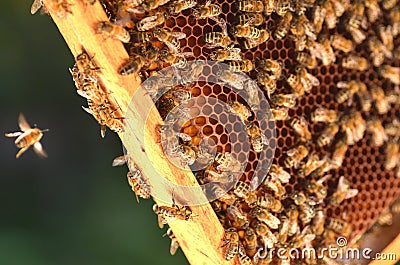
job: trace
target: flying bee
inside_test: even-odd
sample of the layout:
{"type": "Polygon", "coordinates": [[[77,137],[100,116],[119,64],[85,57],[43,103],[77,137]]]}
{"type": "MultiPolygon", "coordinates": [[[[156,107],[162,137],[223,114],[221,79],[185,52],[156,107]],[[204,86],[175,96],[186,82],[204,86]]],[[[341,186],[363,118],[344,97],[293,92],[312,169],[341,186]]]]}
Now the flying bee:
{"type": "Polygon", "coordinates": [[[160,28],[153,30],[153,36],[163,43],[165,43],[170,50],[176,53],[179,53],[180,47],[180,41],[178,40],[185,38],[186,34],[182,32],[171,32],[167,30],[160,28]]]}
{"type": "Polygon", "coordinates": [[[242,59],[244,60],[238,60],[230,61],[226,62],[226,63],[232,71],[237,72],[249,72],[255,69],[252,61],[247,59],[242,59]]]}
{"type": "Polygon", "coordinates": [[[159,206],[156,204],[153,205],[153,210],[158,216],[158,222],[161,229],[164,225],[176,220],[183,220],[187,221],[193,218],[192,212],[188,207],[184,206],[180,206],[176,205],[174,200],[174,196],[172,196],[172,199],[173,203],[171,207],[167,206],[159,206]]]}
{"type": "Polygon", "coordinates": [[[256,206],[257,198],[256,194],[255,193],[246,182],[238,181],[235,185],[233,193],[238,197],[244,199],[244,200],[248,205],[248,206],[252,208],[256,206]]]}
{"type": "Polygon", "coordinates": [[[364,58],[359,56],[353,55],[348,55],[342,59],[342,66],[345,68],[362,71],[368,69],[369,65],[368,61],[364,58]]]}
{"type": "Polygon", "coordinates": [[[42,130],[38,128],[31,128],[29,124],[22,113],[20,113],[18,118],[18,122],[21,132],[6,133],[5,136],[8,137],[18,137],[15,141],[15,145],[19,148],[21,148],[16,155],[17,160],[30,146],[33,146],[34,151],[39,157],[46,158],[47,156],[46,152],[44,151],[40,141],[43,136],[43,132],[49,131],[48,129],[42,130]]]}
{"type": "Polygon", "coordinates": [[[171,239],[170,250],[170,254],[174,256],[179,247],[179,245],[178,241],[171,228],[168,228],[167,232],[162,236],[167,236],[171,239]]]}
{"type": "Polygon", "coordinates": [[[328,180],[331,176],[332,175],[326,175],[317,181],[313,180],[308,180],[305,185],[306,191],[310,194],[315,194],[320,201],[321,201],[326,198],[328,192],[327,188],[324,184],[324,182],[328,180]]]}
{"type": "Polygon", "coordinates": [[[290,168],[293,167],[297,168],[300,162],[307,156],[309,152],[306,146],[302,145],[300,145],[298,146],[293,148],[286,151],[286,157],[284,160],[284,164],[286,168],[290,168]]]}
{"type": "Polygon", "coordinates": [[[317,62],[316,58],[311,56],[309,53],[303,52],[298,52],[296,55],[296,60],[302,65],[308,68],[309,69],[315,69],[317,66],[317,62]]]}
{"type": "Polygon", "coordinates": [[[210,55],[210,59],[216,61],[235,60],[242,60],[242,58],[240,54],[241,51],[240,48],[235,48],[232,47],[228,48],[221,48],[213,50],[211,54],[210,55]]]}
{"type": "Polygon", "coordinates": [[[394,139],[392,139],[387,143],[386,150],[385,164],[384,165],[386,170],[390,170],[394,169],[399,162],[398,162],[400,159],[400,146],[399,142],[394,139]]]}
{"type": "Polygon", "coordinates": [[[326,128],[322,131],[320,135],[317,139],[317,145],[321,147],[330,144],[335,136],[339,130],[339,128],[338,124],[334,123],[329,123],[326,128]]]}
{"type": "Polygon", "coordinates": [[[258,13],[244,13],[246,14],[242,14],[237,17],[238,24],[242,25],[255,26],[259,26],[263,24],[264,22],[264,18],[262,14],[258,13]]]}
{"type": "Polygon", "coordinates": [[[311,121],[314,122],[321,122],[332,123],[337,121],[338,120],[338,116],[336,111],[334,110],[330,110],[325,108],[319,107],[311,114],[311,121]]]}
{"type": "Polygon", "coordinates": [[[140,31],[147,31],[152,29],[163,24],[164,24],[165,21],[167,17],[167,14],[162,12],[158,12],[150,16],[148,16],[139,21],[136,25],[137,30],[140,31]]]}
{"type": "Polygon", "coordinates": [[[229,261],[229,260],[233,259],[238,252],[239,244],[239,236],[237,232],[236,228],[232,227],[226,230],[225,229],[225,234],[223,239],[223,243],[224,243],[222,247],[225,247],[225,259],[229,261]]]}
{"type": "Polygon", "coordinates": [[[293,17],[291,12],[287,12],[282,18],[279,22],[275,31],[272,36],[276,39],[281,39],[286,36],[290,28],[290,24],[293,17]]]}
{"type": "Polygon", "coordinates": [[[241,11],[251,13],[262,13],[264,10],[264,5],[262,1],[252,0],[244,0],[236,2],[236,4],[237,8],[241,11]]]}
{"type": "Polygon", "coordinates": [[[137,73],[140,71],[145,64],[146,60],[144,59],[146,58],[141,55],[137,54],[133,55],[131,55],[131,58],[124,64],[123,64],[119,70],[119,73],[122,75],[127,75],[137,73]]]}
{"type": "Polygon", "coordinates": [[[289,108],[294,108],[296,105],[297,94],[275,94],[271,96],[271,101],[274,105],[289,108]]]}
{"type": "Polygon", "coordinates": [[[332,154],[332,162],[335,168],[337,168],[341,166],[343,161],[345,157],[345,155],[348,149],[348,146],[344,140],[339,140],[335,145],[332,154]]]}
{"type": "Polygon", "coordinates": [[[217,166],[217,170],[222,171],[238,172],[241,170],[242,166],[240,162],[231,155],[231,153],[226,152],[224,153],[217,153],[215,157],[215,161],[220,165],[217,166]]]}
{"type": "Polygon", "coordinates": [[[315,213],[315,217],[312,219],[311,228],[311,229],[314,234],[318,236],[322,235],[325,229],[324,228],[325,223],[326,219],[326,216],[323,210],[321,209],[317,209],[315,213]]]}
{"type": "Polygon", "coordinates": [[[168,11],[170,15],[176,15],[182,11],[193,7],[197,5],[197,2],[193,0],[178,0],[180,1],[175,1],[170,4],[167,8],[168,11]]]}
{"type": "Polygon", "coordinates": [[[271,78],[276,80],[280,78],[282,70],[282,63],[275,60],[269,59],[260,59],[256,61],[255,65],[257,69],[272,73],[271,74],[271,78]]]}
{"type": "Polygon", "coordinates": [[[275,91],[277,87],[276,84],[276,80],[272,78],[272,76],[268,73],[264,71],[259,71],[257,74],[257,82],[264,86],[264,90],[267,92],[269,99],[271,96],[275,91]]]}
{"type": "Polygon", "coordinates": [[[268,31],[264,29],[260,29],[260,33],[259,37],[255,39],[247,38],[241,43],[241,46],[245,49],[251,49],[255,47],[256,47],[262,43],[266,42],[269,39],[270,35],[268,31]]]}
{"type": "Polygon", "coordinates": [[[335,35],[331,35],[330,39],[332,47],[345,53],[347,53],[353,50],[353,44],[351,40],[347,39],[341,35],[337,34],[333,34],[335,35]]]}
{"type": "Polygon", "coordinates": [[[231,28],[231,34],[236,37],[242,37],[250,39],[257,39],[260,37],[261,33],[261,31],[257,28],[252,26],[246,25],[237,25],[231,28]]]}
{"type": "Polygon", "coordinates": [[[359,190],[355,189],[350,189],[350,183],[344,176],[340,176],[338,184],[336,190],[331,196],[329,200],[332,205],[340,205],[344,200],[349,199],[357,195],[359,190]]]}
{"type": "Polygon", "coordinates": [[[227,106],[229,111],[239,116],[243,123],[247,122],[248,118],[252,116],[250,109],[246,106],[236,101],[229,101],[227,106]]]}
{"type": "Polygon", "coordinates": [[[331,230],[338,234],[347,237],[351,234],[351,229],[352,231],[351,225],[344,221],[339,219],[333,218],[327,218],[326,223],[326,228],[331,230]]]}
{"type": "Polygon", "coordinates": [[[254,218],[256,218],[260,221],[264,222],[266,224],[272,229],[278,229],[280,222],[279,218],[276,217],[265,209],[264,209],[260,207],[257,207],[250,210],[249,215],[254,218]]]}
{"type": "Polygon", "coordinates": [[[372,98],[375,102],[375,107],[377,110],[379,114],[385,114],[389,111],[390,107],[390,105],[387,100],[385,96],[385,93],[383,89],[374,84],[370,86],[370,91],[372,98]]]}
{"type": "Polygon", "coordinates": [[[261,196],[257,197],[257,206],[267,209],[271,210],[273,212],[278,213],[282,212],[283,208],[281,201],[275,198],[271,195],[267,193],[265,193],[264,196],[261,196]]]}
{"type": "Polygon", "coordinates": [[[298,118],[293,118],[290,123],[290,125],[294,130],[294,132],[300,136],[300,141],[303,142],[307,142],[311,140],[312,136],[310,131],[308,127],[308,123],[306,119],[304,117],[300,117],[300,119],[298,118]]]}
{"type": "Polygon", "coordinates": [[[274,108],[272,108],[270,109],[272,116],[271,118],[276,121],[281,120],[285,120],[287,119],[289,115],[288,114],[288,108],[278,107],[274,108]]]}
{"type": "Polygon", "coordinates": [[[97,34],[101,34],[106,37],[114,39],[119,40],[122,42],[127,43],[130,41],[130,35],[128,31],[121,26],[112,23],[108,21],[105,21],[98,23],[95,29],[97,34]]]}
{"type": "Polygon", "coordinates": [[[34,0],[34,1],[31,7],[31,13],[32,15],[36,13],[41,7],[45,7],[45,11],[47,14],[47,10],[51,10],[58,17],[62,19],[66,17],[68,13],[72,15],[72,11],[70,9],[71,4],[69,3],[65,0],[53,0],[46,3],[46,7],[43,3],[42,0],[34,0]]]}
{"type": "Polygon", "coordinates": [[[211,4],[211,1],[207,1],[205,5],[198,6],[197,8],[193,10],[193,14],[197,19],[201,19],[210,18],[212,19],[218,16],[222,13],[222,10],[220,6],[215,4],[211,4]]]}
{"type": "Polygon", "coordinates": [[[245,234],[244,238],[245,246],[244,245],[245,250],[248,255],[253,256],[256,254],[257,250],[257,234],[256,234],[254,229],[249,227],[245,229],[245,234]]]}
{"type": "Polygon", "coordinates": [[[246,127],[248,135],[251,137],[250,141],[251,141],[253,148],[255,152],[260,153],[263,149],[265,147],[263,146],[268,144],[265,136],[261,131],[259,127],[253,122],[245,122],[246,127]]]}
{"type": "Polygon", "coordinates": [[[300,167],[298,171],[298,176],[303,178],[308,176],[315,170],[320,167],[321,167],[324,162],[324,161],[319,159],[319,156],[315,153],[311,153],[313,154],[310,154],[306,163],[301,163],[300,167]]]}
{"type": "Polygon", "coordinates": [[[227,34],[220,32],[209,32],[204,35],[204,41],[210,44],[209,47],[215,47],[220,46],[224,48],[229,48],[232,44],[233,43],[231,39],[227,34]]]}
{"type": "Polygon", "coordinates": [[[341,104],[347,100],[349,100],[349,105],[351,105],[352,101],[353,100],[351,100],[354,94],[358,92],[361,86],[362,82],[352,80],[348,82],[341,81],[337,83],[337,87],[342,89],[336,94],[335,98],[338,103],[341,104]]]}
{"type": "Polygon", "coordinates": [[[385,78],[389,79],[392,83],[396,85],[400,85],[400,67],[395,67],[388,65],[382,65],[379,70],[379,74],[384,78],[385,78]]]}
{"type": "Polygon", "coordinates": [[[241,229],[245,229],[249,227],[249,222],[245,214],[237,207],[233,205],[231,205],[227,207],[226,212],[227,216],[233,223],[236,228],[236,226],[241,229]]]}
{"type": "Polygon", "coordinates": [[[375,117],[374,117],[367,121],[367,126],[368,130],[372,135],[372,141],[373,145],[379,147],[383,145],[385,141],[387,141],[388,138],[386,134],[383,126],[380,120],[375,117]]]}

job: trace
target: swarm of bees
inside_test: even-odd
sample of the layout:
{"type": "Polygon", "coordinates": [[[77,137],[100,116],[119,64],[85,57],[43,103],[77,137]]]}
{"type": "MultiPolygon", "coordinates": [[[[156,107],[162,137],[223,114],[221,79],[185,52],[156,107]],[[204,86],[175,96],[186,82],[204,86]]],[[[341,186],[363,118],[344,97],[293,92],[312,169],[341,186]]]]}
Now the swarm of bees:
{"type": "MultiPolygon", "coordinates": [[[[338,236],[357,238],[374,220],[365,220],[363,228],[355,227],[352,222],[357,212],[336,212],[337,206],[343,204],[347,210],[352,200],[364,187],[359,175],[367,175],[374,171],[385,174],[398,186],[400,175],[400,49],[400,23],[399,2],[395,0],[322,0],[318,1],[276,0],[241,0],[229,5],[225,1],[161,0],[101,0],[111,22],[99,22],[95,29],[98,34],[124,43],[131,58],[118,69],[121,75],[137,74],[147,80],[144,86],[154,100],[162,118],[169,123],[179,122],[182,116],[188,121],[178,125],[182,130],[177,136],[164,125],[160,125],[160,132],[168,136],[161,142],[167,155],[177,158],[183,166],[192,166],[197,162],[207,167],[194,173],[200,184],[217,181],[212,190],[219,198],[211,203],[225,230],[221,243],[226,261],[237,257],[242,264],[291,264],[290,257],[278,260],[275,256],[261,255],[274,247],[289,248],[315,248],[317,252],[324,246],[334,245],[338,236]],[[227,111],[237,116],[245,128],[251,143],[252,163],[256,163],[260,153],[268,147],[269,142],[254,114],[254,106],[258,105],[253,84],[243,77],[249,77],[260,86],[270,104],[271,117],[279,130],[275,158],[265,179],[257,189],[253,189],[249,178],[255,169],[244,168],[229,145],[221,140],[227,134],[214,131],[208,134],[214,137],[217,151],[213,152],[201,142],[207,123],[191,116],[187,103],[191,98],[201,95],[216,97],[227,102],[227,111]],[[215,85],[212,89],[195,81],[200,75],[208,76],[203,63],[194,59],[207,59],[226,63],[230,71],[221,68],[217,74],[223,82],[217,85],[229,85],[247,94],[247,102],[215,85]],[[160,69],[173,64],[187,74],[174,77],[174,73],[156,73],[160,69]],[[224,193],[224,183],[231,181],[234,173],[246,170],[231,190],[224,193]],[[366,172],[360,165],[365,162],[366,172]]],[[[121,131],[123,118],[115,115],[114,104],[98,79],[97,74],[101,70],[87,52],[83,52],[71,70],[79,94],[88,100],[88,110],[102,126],[102,136],[107,126],[114,131],[121,131]]],[[[176,220],[190,221],[195,218],[189,207],[179,206],[175,202],[170,206],[154,206],[153,210],[158,216],[160,227],[176,220]]],[[[151,187],[138,169],[128,175],[128,181],[137,197],[149,198],[151,187]]],[[[53,1],[61,16],[69,16],[69,5],[67,0],[53,1]]],[[[301,261],[307,264],[337,264],[326,258],[318,260],[311,258],[301,261]]],[[[171,230],[166,233],[172,240],[170,253],[174,254],[179,245],[171,230]]],[[[41,5],[41,1],[36,1],[31,10],[36,11],[41,5]]],[[[131,168],[137,168],[130,158],[131,168]]],[[[122,164],[120,157],[114,164],[122,164]]]]}

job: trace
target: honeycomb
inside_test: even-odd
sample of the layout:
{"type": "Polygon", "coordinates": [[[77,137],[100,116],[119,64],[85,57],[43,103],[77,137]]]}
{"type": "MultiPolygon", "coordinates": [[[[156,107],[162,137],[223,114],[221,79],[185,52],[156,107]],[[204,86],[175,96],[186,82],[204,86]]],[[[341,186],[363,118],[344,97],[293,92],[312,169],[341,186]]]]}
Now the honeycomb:
{"type": "MultiPolygon", "coordinates": [[[[386,145],[374,147],[370,133],[366,132],[362,139],[349,147],[341,167],[327,172],[333,176],[327,181],[328,197],[335,191],[340,176],[345,176],[351,183],[351,188],[358,190],[358,195],[345,201],[338,206],[326,204],[323,208],[327,216],[346,220],[352,227],[351,239],[357,239],[366,231],[400,194],[400,179],[393,170],[385,170],[384,166],[386,145]]],[[[342,67],[341,63],[344,56],[349,55],[335,49],[336,63],[324,66],[319,60],[317,68],[308,71],[319,79],[321,85],[312,87],[312,91],[297,99],[296,109],[289,109],[289,117],[283,121],[279,120],[275,122],[276,128],[272,129],[263,122],[267,138],[275,134],[275,141],[270,142],[266,152],[268,158],[273,159],[273,164],[284,166],[283,161],[287,150],[297,145],[298,137],[288,123],[294,117],[305,117],[309,123],[309,128],[313,136],[313,144],[308,144],[310,153],[317,152],[321,158],[332,152],[334,143],[344,136],[342,132],[337,133],[332,144],[322,147],[316,145],[315,140],[326,126],[326,123],[314,123],[310,121],[311,113],[318,107],[324,107],[342,114],[354,110],[362,111],[357,95],[350,105],[346,102],[338,104],[334,98],[338,91],[337,82],[356,80],[362,81],[369,87],[375,85],[382,88],[387,93],[395,90],[395,85],[379,75],[376,67],[369,66],[365,71],[352,70],[342,67]],[[267,152],[274,147],[275,153],[267,152]]],[[[194,118],[181,129],[193,138],[200,135],[209,137],[214,140],[218,152],[237,152],[236,147],[231,145],[231,141],[242,137],[233,130],[228,135],[227,128],[236,126],[220,107],[216,107],[212,99],[218,99],[225,102],[236,101],[246,104],[242,98],[231,90],[206,78],[213,70],[205,66],[202,73],[204,78],[210,82],[198,81],[190,88],[193,98],[203,96],[210,99],[199,106],[206,115],[194,118]]],[[[195,19],[190,8],[174,16],[169,16],[162,27],[171,31],[186,33],[186,38],[180,40],[181,52],[192,52],[195,59],[207,60],[212,49],[207,46],[203,36],[210,32],[221,32],[221,27],[212,19],[195,19]]],[[[292,90],[284,78],[290,73],[294,73],[297,64],[296,60],[295,41],[288,35],[281,39],[275,39],[271,36],[269,40],[249,50],[242,49],[243,58],[254,61],[258,58],[278,60],[282,63],[282,78],[278,80],[275,94],[288,93],[292,90]]],[[[235,16],[240,13],[234,0],[216,0],[223,10],[219,17],[225,20],[229,25],[235,23],[235,16]]],[[[249,161],[240,180],[249,183],[259,162],[259,155],[252,147],[248,150],[239,150],[248,152],[249,161]]],[[[297,170],[293,168],[285,168],[291,175],[289,183],[284,184],[287,195],[303,188],[304,180],[297,176],[297,170]]],[[[324,25],[320,34],[329,36],[338,33],[351,40],[350,35],[344,26],[348,12],[338,19],[337,26],[330,30],[324,25]]],[[[385,115],[378,115],[384,125],[400,118],[400,105],[393,104],[385,115]]],[[[258,28],[265,28],[271,33],[275,31],[278,23],[282,18],[274,12],[265,18],[265,22],[258,28]]],[[[387,18],[381,15],[375,23],[369,23],[365,32],[367,41],[376,32],[378,25],[388,25],[387,18]]],[[[349,54],[369,58],[370,52],[365,41],[355,47],[349,54]]],[[[400,60],[395,56],[391,59],[386,59],[385,64],[400,68],[400,60]]],[[[377,115],[374,105],[369,112],[361,112],[364,120],[377,115]]],[[[162,98],[156,103],[163,118],[169,111],[163,109],[162,98]]],[[[115,16],[113,6],[107,1],[105,5],[109,13],[115,16]]],[[[394,40],[394,47],[400,46],[400,39],[398,35],[394,40]]],[[[249,76],[255,79],[257,71],[250,71],[249,76]]],[[[248,121],[255,121],[261,125],[261,121],[257,121],[254,114],[248,121]]],[[[194,174],[200,177],[204,172],[200,170],[194,174]]],[[[311,16],[309,8],[306,13],[307,17],[311,16]]],[[[206,3],[198,1],[198,6],[206,3]]],[[[233,38],[237,44],[241,40],[233,38]]],[[[289,199],[284,199],[286,205],[289,199]]],[[[264,96],[268,98],[266,91],[264,96]]]]}

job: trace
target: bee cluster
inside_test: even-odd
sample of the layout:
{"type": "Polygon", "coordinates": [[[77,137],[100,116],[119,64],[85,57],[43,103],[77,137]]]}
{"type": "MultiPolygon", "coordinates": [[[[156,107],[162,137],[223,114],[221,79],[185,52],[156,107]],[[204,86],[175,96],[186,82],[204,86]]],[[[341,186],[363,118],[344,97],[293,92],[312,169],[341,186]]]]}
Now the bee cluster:
{"type": "MultiPolygon", "coordinates": [[[[169,155],[179,158],[182,165],[192,165],[199,160],[208,167],[195,173],[200,184],[216,181],[222,185],[213,185],[213,191],[220,198],[211,203],[226,231],[222,244],[225,249],[225,257],[228,261],[237,255],[243,264],[269,264],[272,260],[257,254],[260,249],[267,251],[273,247],[291,248],[320,247],[335,244],[337,236],[356,238],[372,225],[382,211],[399,195],[400,179],[400,95],[400,6],[398,0],[262,0],[220,0],[213,2],[186,0],[103,0],[102,3],[113,22],[100,22],[96,27],[97,33],[123,42],[131,59],[120,67],[119,74],[124,75],[136,73],[147,80],[143,86],[153,98],[161,115],[166,121],[183,115],[190,121],[178,125],[182,128],[178,138],[162,142],[169,155]],[[226,194],[222,186],[243,166],[229,153],[233,150],[224,126],[207,117],[192,117],[184,105],[191,97],[204,96],[227,102],[229,112],[237,114],[245,126],[252,145],[244,174],[232,189],[226,194]],[[258,83],[269,101],[276,126],[276,142],[268,143],[249,105],[257,105],[253,84],[245,81],[243,72],[258,83]],[[266,178],[258,189],[252,190],[250,180],[255,170],[260,152],[272,144],[276,145],[275,157],[266,178]],[[190,58],[225,62],[231,71],[222,69],[218,74],[223,83],[210,85],[197,79],[213,70],[200,61],[187,65],[190,58]],[[186,73],[177,80],[172,74],[158,74],[157,70],[173,64],[186,73]],[[225,83],[246,92],[248,101],[225,89],[225,83]],[[216,144],[216,156],[200,139],[208,135],[216,144]]],[[[106,96],[93,94],[87,86],[98,85],[95,76],[96,67],[90,61],[85,68],[80,68],[79,60],[72,71],[79,93],[88,99],[91,115],[119,120],[109,112],[101,112],[106,96]]],[[[174,205],[170,207],[154,207],[162,225],[176,219],[186,220],[191,218],[190,208],[174,205]]],[[[127,177],[137,196],[148,198],[150,188],[139,170],[127,177]]],[[[167,235],[172,239],[171,253],[176,251],[177,243],[170,230],[167,235]]],[[[68,15],[68,6],[65,0],[55,2],[68,15]]],[[[96,118],[101,125],[109,125],[106,118],[96,118]]],[[[160,125],[160,130],[168,136],[172,133],[160,125]]],[[[304,263],[330,262],[308,259],[304,263]]]]}

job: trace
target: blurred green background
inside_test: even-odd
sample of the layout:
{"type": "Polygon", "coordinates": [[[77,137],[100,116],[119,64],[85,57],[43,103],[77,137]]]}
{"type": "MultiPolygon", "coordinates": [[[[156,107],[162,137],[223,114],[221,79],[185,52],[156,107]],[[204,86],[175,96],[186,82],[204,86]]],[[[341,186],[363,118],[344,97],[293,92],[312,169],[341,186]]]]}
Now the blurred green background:
{"type": "Polygon", "coordinates": [[[138,205],[126,179],[127,167],[111,168],[111,162],[114,157],[122,154],[122,146],[116,134],[108,131],[104,140],[100,136],[100,129],[96,121],[80,108],[86,102],[76,94],[68,68],[74,64],[74,59],[52,20],[48,15],[30,15],[31,1],[9,1],[2,1],[0,12],[0,76],[1,80],[0,109],[0,129],[2,136],[6,132],[18,131],[17,118],[19,112],[23,112],[31,125],[35,124],[42,129],[49,128],[50,132],[45,134],[42,143],[49,156],[46,160],[38,158],[30,148],[20,159],[14,159],[17,151],[12,139],[0,136],[0,158],[1,164],[0,183],[0,264],[14,265],[79,264],[156,264],[188,264],[180,249],[174,257],[169,254],[170,238],[161,236],[167,231],[158,228],[156,215],[151,211],[152,201],[142,201],[138,205]]]}

